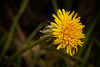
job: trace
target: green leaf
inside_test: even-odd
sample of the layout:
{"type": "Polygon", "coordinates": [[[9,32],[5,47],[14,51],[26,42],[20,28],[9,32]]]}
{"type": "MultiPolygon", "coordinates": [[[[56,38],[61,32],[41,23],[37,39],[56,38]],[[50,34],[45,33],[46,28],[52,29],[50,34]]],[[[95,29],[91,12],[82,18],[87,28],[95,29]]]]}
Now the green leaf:
{"type": "Polygon", "coordinates": [[[92,41],[89,46],[86,52],[82,63],[81,62],[81,67],[85,67],[89,57],[91,50],[91,49],[93,45],[94,41],[92,41]]]}

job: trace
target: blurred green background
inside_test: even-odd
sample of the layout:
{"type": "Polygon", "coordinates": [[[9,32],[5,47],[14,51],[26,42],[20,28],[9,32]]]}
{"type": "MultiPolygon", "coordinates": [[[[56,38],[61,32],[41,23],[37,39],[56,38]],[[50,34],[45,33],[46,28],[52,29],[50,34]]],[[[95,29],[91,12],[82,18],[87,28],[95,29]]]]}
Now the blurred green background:
{"type": "Polygon", "coordinates": [[[100,67],[100,25],[99,20],[100,22],[100,9],[99,0],[0,0],[0,67],[100,67]],[[78,13],[78,16],[81,16],[81,21],[85,26],[84,31],[83,29],[84,34],[85,32],[86,38],[81,41],[84,41],[83,47],[80,47],[78,52],[76,55],[72,56],[67,55],[65,51],[64,53],[64,50],[61,50],[57,51],[55,45],[50,45],[52,46],[48,47],[52,42],[52,41],[48,43],[45,42],[44,39],[39,39],[43,34],[39,32],[41,30],[50,23],[47,22],[49,21],[53,21],[54,17],[53,19],[52,15],[54,12],[55,14],[57,9],[64,9],[67,11],[74,11],[78,13]]]}

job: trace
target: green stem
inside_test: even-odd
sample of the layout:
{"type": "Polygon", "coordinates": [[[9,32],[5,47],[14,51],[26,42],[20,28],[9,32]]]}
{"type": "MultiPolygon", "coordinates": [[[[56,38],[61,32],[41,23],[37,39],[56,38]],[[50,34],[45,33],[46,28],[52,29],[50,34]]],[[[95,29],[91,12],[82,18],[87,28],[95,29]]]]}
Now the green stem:
{"type": "Polygon", "coordinates": [[[21,49],[15,53],[6,60],[0,65],[3,67],[4,66],[11,61],[15,59],[23,53],[31,48],[45,40],[45,38],[42,38],[32,43],[21,49]]]}

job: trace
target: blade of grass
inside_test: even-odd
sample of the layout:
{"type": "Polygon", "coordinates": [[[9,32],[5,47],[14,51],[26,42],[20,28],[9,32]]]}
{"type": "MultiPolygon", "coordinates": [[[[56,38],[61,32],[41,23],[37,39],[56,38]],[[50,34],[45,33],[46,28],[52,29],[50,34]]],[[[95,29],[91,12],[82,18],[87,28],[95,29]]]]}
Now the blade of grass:
{"type": "Polygon", "coordinates": [[[36,45],[44,41],[45,39],[46,38],[42,38],[32,43],[21,49],[15,53],[6,60],[1,64],[1,67],[5,66],[6,64],[15,59],[19,56],[26,51],[30,49],[36,45]]]}
{"type": "MultiPolygon", "coordinates": [[[[23,1],[19,10],[14,20],[12,25],[11,26],[10,31],[9,31],[7,39],[5,43],[2,51],[1,52],[1,53],[3,56],[6,52],[10,44],[11,40],[12,37],[14,32],[15,26],[17,22],[21,16],[24,11],[26,6],[27,6],[28,0],[23,0],[23,1]]],[[[0,59],[1,61],[1,57],[0,59]]]]}
{"type": "MultiPolygon", "coordinates": [[[[99,53],[98,60],[97,60],[97,64],[96,67],[100,67],[100,53],[99,53]]],[[[94,42],[97,43],[98,47],[100,48],[100,42],[97,39],[94,39],[94,42]]],[[[99,52],[100,52],[100,51],[99,52]]]]}
{"type": "Polygon", "coordinates": [[[57,1],[56,0],[52,0],[52,2],[55,12],[56,13],[58,9],[57,1]]]}
{"type": "Polygon", "coordinates": [[[36,53],[34,57],[34,62],[33,63],[34,67],[35,67],[35,66],[37,62],[38,56],[40,52],[40,48],[39,48],[36,53]]]}
{"type": "Polygon", "coordinates": [[[84,43],[82,47],[83,48],[79,48],[79,51],[77,55],[78,56],[80,57],[81,56],[84,49],[87,43],[88,42],[91,35],[99,19],[100,15],[100,14],[99,12],[95,18],[87,31],[86,36],[87,37],[83,40],[84,42],[84,43]]]}
{"type": "Polygon", "coordinates": [[[92,41],[89,46],[86,52],[82,63],[81,62],[81,67],[85,67],[87,62],[88,62],[89,54],[90,56],[91,49],[94,43],[94,41],[92,41]]]}
{"type": "Polygon", "coordinates": [[[64,61],[66,62],[66,67],[70,67],[70,65],[68,61],[64,61]]]}
{"type": "Polygon", "coordinates": [[[5,39],[6,41],[7,33],[6,33],[1,37],[0,42],[0,48],[2,44],[3,42],[4,44],[5,39]]]}
{"type": "Polygon", "coordinates": [[[30,35],[27,39],[25,43],[28,44],[31,39],[34,38],[34,37],[43,26],[44,23],[40,23],[37,27],[30,35]]]}
{"type": "Polygon", "coordinates": [[[100,42],[96,39],[93,40],[97,43],[97,44],[100,49],[100,42]]]}
{"type": "Polygon", "coordinates": [[[20,55],[17,59],[17,67],[21,67],[21,65],[22,57],[20,55]]]}
{"type": "MultiPolygon", "coordinates": [[[[11,20],[12,22],[13,20],[15,17],[15,16],[12,10],[9,6],[10,5],[5,4],[4,7],[7,13],[7,14],[11,20]]],[[[23,43],[25,40],[25,36],[24,35],[18,22],[16,22],[16,27],[15,25],[16,29],[16,30],[18,33],[20,39],[23,43]]]]}

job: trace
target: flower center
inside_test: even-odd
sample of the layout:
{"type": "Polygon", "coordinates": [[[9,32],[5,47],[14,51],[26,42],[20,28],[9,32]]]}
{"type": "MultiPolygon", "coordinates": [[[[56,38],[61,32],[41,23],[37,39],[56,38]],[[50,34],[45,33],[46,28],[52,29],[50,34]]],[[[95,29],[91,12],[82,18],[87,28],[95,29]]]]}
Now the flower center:
{"type": "Polygon", "coordinates": [[[73,22],[69,21],[70,22],[62,22],[62,28],[61,26],[62,32],[61,30],[62,38],[63,40],[69,42],[73,39],[74,39],[75,36],[73,35],[78,31],[75,31],[75,24],[73,22]]]}

